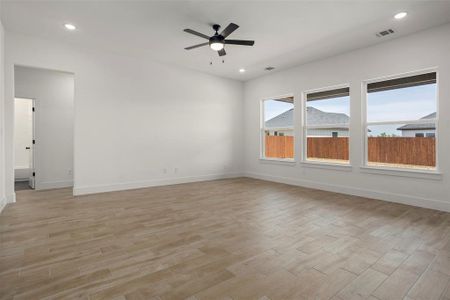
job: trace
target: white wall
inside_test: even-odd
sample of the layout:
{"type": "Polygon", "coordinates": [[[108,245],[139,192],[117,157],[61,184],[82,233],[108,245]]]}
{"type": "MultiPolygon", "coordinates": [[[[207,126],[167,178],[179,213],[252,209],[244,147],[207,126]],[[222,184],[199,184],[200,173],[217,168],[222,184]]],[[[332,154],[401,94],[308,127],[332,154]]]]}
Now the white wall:
{"type": "Polygon", "coordinates": [[[13,193],[13,159],[12,148],[14,83],[13,78],[14,64],[73,72],[75,76],[74,183],[74,193],[79,194],[216,178],[239,174],[242,170],[242,112],[243,84],[233,80],[225,79],[158,63],[89,50],[38,38],[7,32],[6,37],[6,131],[7,147],[6,151],[7,193],[13,193]]]}
{"type": "MultiPolygon", "coordinates": [[[[65,187],[73,185],[73,135],[74,130],[73,126],[74,122],[74,75],[70,73],[49,70],[17,66],[14,69],[15,98],[29,98],[35,100],[35,136],[36,144],[34,145],[35,189],[43,189],[65,187]]],[[[19,129],[16,125],[14,131],[16,136],[19,129]]]]}
{"type": "MultiPolygon", "coordinates": [[[[6,196],[5,171],[5,116],[5,101],[4,97],[5,93],[4,76],[4,47],[5,43],[4,36],[4,29],[0,19],[0,213],[7,202],[6,196]]],[[[0,8],[1,10],[1,3],[0,8]]]]}
{"type": "Polygon", "coordinates": [[[31,173],[33,129],[33,118],[32,113],[33,101],[30,99],[16,98],[15,101],[14,144],[15,166],[14,164],[15,174],[15,181],[28,179],[31,173]]]}
{"type": "Polygon", "coordinates": [[[292,68],[246,82],[245,87],[245,169],[248,176],[341,192],[428,207],[450,211],[450,155],[450,112],[450,24],[374,46],[292,68]],[[360,168],[363,160],[363,143],[361,82],[365,80],[429,68],[437,66],[439,74],[439,143],[438,147],[440,172],[444,175],[425,179],[420,178],[368,173],[360,168]],[[303,164],[281,164],[259,161],[260,145],[259,131],[260,121],[260,100],[293,93],[295,97],[296,113],[295,123],[297,140],[296,147],[296,160],[300,160],[300,141],[301,127],[300,101],[302,92],[340,84],[350,84],[351,101],[350,142],[350,157],[353,167],[350,172],[339,169],[327,169],[308,167],[303,164]]]}

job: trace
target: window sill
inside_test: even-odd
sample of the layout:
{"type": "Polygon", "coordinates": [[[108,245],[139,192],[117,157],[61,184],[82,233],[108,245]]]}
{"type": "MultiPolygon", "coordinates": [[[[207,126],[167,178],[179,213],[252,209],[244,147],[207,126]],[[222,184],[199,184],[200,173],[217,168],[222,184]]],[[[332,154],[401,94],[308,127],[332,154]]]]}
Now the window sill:
{"type": "Polygon", "coordinates": [[[290,165],[295,165],[296,163],[297,162],[293,159],[287,159],[265,158],[259,158],[259,161],[262,163],[273,164],[290,165]]]}
{"type": "Polygon", "coordinates": [[[353,167],[349,164],[348,164],[328,163],[324,162],[302,161],[301,164],[302,167],[313,168],[325,169],[351,172],[353,167]]]}
{"type": "Polygon", "coordinates": [[[435,170],[429,170],[431,171],[423,170],[413,170],[396,168],[382,167],[361,166],[360,169],[363,173],[392,176],[405,177],[424,179],[435,180],[442,180],[442,173],[435,170]]]}

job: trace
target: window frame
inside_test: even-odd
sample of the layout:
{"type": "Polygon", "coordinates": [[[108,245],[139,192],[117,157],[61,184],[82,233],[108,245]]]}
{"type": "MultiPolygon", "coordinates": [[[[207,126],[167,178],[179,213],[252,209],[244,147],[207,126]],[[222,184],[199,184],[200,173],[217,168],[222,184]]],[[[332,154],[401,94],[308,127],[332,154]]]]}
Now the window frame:
{"type": "Polygon", "coordinates": [[[285,163],[296,163],[296,139],[297,137],[295,128],[296,120],[296,98],[293,92],[286,94],[280,95],[273,97],[265,97],[259,101],[260,109],[260,130],[259,135],[260,145],[259,149],[260,153],[259,156],[259,160],[263,161],[267,161],[285,163]],[[283,98],[287,98],[292,96],[293,100],[293,123],[292,127],[281,127],[271,128],[269,130],[278,131],[292,130],[292,134],[294,141],[293,158],[285,158],[265,157],[265,137],[266,136],[265,132],[267,129],[265,126],[265,113],[264,102],[270,100],[274,100],[283,98]]]}
{"type": "Polygon", "coordinates": [[[342,84],[334,85],[321,88],[307,90],[302,92],[301,111],[301,132],[302,136],[301,157],[301,163],[305,165],[312,165],[336,167],[340,169],[346,169],[352,167],[351,156],[351,125],[350,127],[352,115],[351,110],[351,92],[350,83],[344,83],[342,84]],[[308,160],[307,155],[307,129],[315,129],[328,128],[331,126],[342,126],[342,124],[330,124],[311,126],[307,126],[307,95],[312,93],[329,91],[330,90],[340,89],[343,88],[349,88],[349,121],[347,125],[348,127],[349,149],[349,158],[348,162],[338,163],[333,162],[308,160]]]}
{"type": "Polygon", "coordinates": [[[363,139],[363,151],[361,168],[369,172],[372,170],[376,173],[379,174],[384,171],[389,175],[389,173],[395,174],[404,173],[432,175],[440,174],[439,161],[439,110],[439,73],[437,67],[424,69],[397,74],[378,77],[372,79],[364,80],[361,85],[361,111],[362,127],[361,127],[363,139]],[[369,84],[382,81],[407,77],[429,73],[434,73],[436,73],[436,118],[432,119],[426,119],[431,123],[432,121],[435,125],[435,159],[436,163],[434,169],[418,169],[403,167],[388,166],[386,165],[382,166],[370,165],[368,159],[368,130],[369,126],[403,124],[422,124],[424,121],[420,119],[416,120],[404,120],[382,121],[376,121],[368,122],[368,95],[367,88],[369,84]]]}

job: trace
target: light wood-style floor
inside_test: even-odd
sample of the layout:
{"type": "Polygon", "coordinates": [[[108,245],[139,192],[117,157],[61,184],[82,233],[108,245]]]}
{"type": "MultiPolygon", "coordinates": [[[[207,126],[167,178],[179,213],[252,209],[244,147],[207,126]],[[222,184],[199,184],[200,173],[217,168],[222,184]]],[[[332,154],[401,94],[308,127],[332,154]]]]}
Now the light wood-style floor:
{"type": "Polygon", "coordinates": [[[450,214],[402,205],[250,179],[242,178],[100,194],[73,198],[68,189],[45,191],[17,191],[17,203],[7,206],[0,216],[0,297],[6,299],[186,299],[350,299],[450,299],[450,214]]]}

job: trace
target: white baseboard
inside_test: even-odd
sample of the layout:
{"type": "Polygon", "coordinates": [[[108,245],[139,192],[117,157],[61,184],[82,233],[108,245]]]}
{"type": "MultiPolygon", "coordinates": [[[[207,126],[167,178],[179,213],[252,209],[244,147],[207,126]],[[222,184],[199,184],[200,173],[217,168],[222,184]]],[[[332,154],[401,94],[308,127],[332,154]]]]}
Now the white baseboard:
{"type": "Polygon", "coordinates": [[[0,215],[6,205],[7,204],[7,200],[6,197],[2,197],[1,199],[0,197],[0,215]]]}
{"type": "Polygon", "coordinates": [[[30,168],[15,168],[14,171],[15,181],[24,181],[28,180],[32,172],[30,168]]]}
{"type": "Polygon", "coordinates": [[[73,181],[69,180],[70,181],[61,181],[43,182],[36,182],[36,190],[55,189],[59,188],[72,187],[73,185],[73,181]]]}
{"type": "Polygon", "coordinates": [[[226,174],[213,174],[196,176],[186,177],[173,178],[169,179],[158,179],[150,180],[119,183],[101,185],[89,186],[75,186],[73,190],[74,196],[83,195],[99,193],[144,188],[158,186],[170,185],[196,182],[213,180],[231,178],[241,177],[243,173],[230,173],[226,174]]]}
{"type": "Polygon", "coordinates": [[[15,203],[16,201],[16,196],[15,192],[9,195],[6,195],[6,204],[11,203],[15,203]]]}
{"type": "Polygon", "coordinates": [[[287,184],[328,191],[333,192],[346,194],[386,201],[432,209],[448,212],[450,212],[450,202],[433,199],[428,199],[409,195],[371,190],[332,184],[328,184],[314,181],[269,175],[251,172],[247,172],[243,175],[247,177],[264,180],[287,184]]]}

